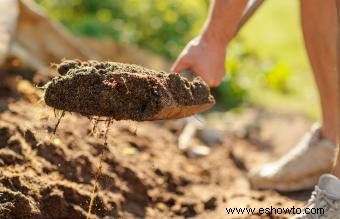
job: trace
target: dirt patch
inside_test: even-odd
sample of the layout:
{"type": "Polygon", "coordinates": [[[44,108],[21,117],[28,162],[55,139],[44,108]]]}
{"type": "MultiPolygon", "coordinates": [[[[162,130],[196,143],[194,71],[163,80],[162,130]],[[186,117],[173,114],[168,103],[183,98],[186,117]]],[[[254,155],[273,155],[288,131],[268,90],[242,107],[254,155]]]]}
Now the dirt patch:
{"type": "MultiPolygon", "coordinates": [[[[200,79],[196,78],[190,82],[176,73],[169,73],[152,70],[135,65],[126,64],[111,62],[101,62],[91,61],[83,62],[76,60],[67,60],[56,66],[61,76],[54,78],[47,86],[44,97],[46,104],[55,108],[68,111],[75,112],[88,116],[101,116],[110,117],[116,120],[134,120],[138,121],[158,119],[163,119],[158,114],[163,112],[163,117],[168,117],[163,109],[170,109],[166,112],[171,115],[171,110],[176,111],[176,108],[182,109],[175,117],[184,117],[207,109],[207,107],[200,108],[201,105],[212,107],[215,99],[210,95],[210,91],[206,84],[200,79]],[[191,106],[198,106],[195,109],[191,106]]],[[[175,116],[170,115],[171,118],[175,116]]]]}
{"type": "MultiPolygon", "coordinates": [[[[134,123],[123,121],[114,123],[108,132],[107,146],[103,146],[103,140],[91,134],[92,126],[87,118],[75,115],[66,114],[58,130],[57,135],[52,134],[56,119],[52,110],[21,101],[7,105],[9,109],[0,114],[0,218],[9,219],[23,218],[32,219],[82,219],[86,217],[96,172],[99,164],[100,153],[103,149],[102,173],[98,181],[98,190],[95,196],[91,218],[237,218],[288,218],[288,215],[270,215],[261,217],[257,215],[227,215],[225,207],[284,207],[301,206],[303,202],[290,199],[284,195],[271,191],[257,191],[250,188],[245,171],[273,156],[270,151],[264,152],[262,148],[243,139],[226,135],[226,140],[223,146],[215,147],[209,156],[195,159],[186,157],[177,146],[178,134],[183,127],[169,123],[162,125],[153,122],[134,123]],[[241,167],[236,160],[243,162],[241,167]]],[[[106,127],[98,125],[99,136],[106,127]]]]}
{"type": "MultiPolygon", "coordinates": [[[[210,154],[204,157],[194,158],[188,156],[178,148],[178,138],[183,129],[183,122],[175,121],[151,122],[140,122],[122,121],[113,123],[107,133],[107,146],[102,138],[105,134],[106,124],[98,124],[95,129],[97,134],[93,134],[93,124],[85,117],[74,114],[66,113],[55,136],[53,133],[57,120],[52,109],[41,105],[35,105],[24,100],[14,91],[0,94],[0,219],[85,219],[89,207],[93,186],[100,161],[101,152],[103,151],[102,170],[98,182],[98,188],[94,197],[91,219],[100,218],[108,219],[117,218],[215,218],[287,218],[292,215],[259,215],[256,211],[252,214],[228,214],[225,208],[238,207],[266,208],[301,207],[311,192],[290,195],[278,193],[274,191],[258,191],[251,188],[247,179],[247,171],[265,162],[275,160],[297,142],[310,125],[302,117],[281,115],[276,111],[271,113],[254,110],[233,116],[229,113],[216,115],[216,124],[225,128],[223,144],[212,145],[210,154]],[[286,129],[291,132],[281,132],[286,129]]],[[[205,144],[198,138],[194,138],[193,144],[205,144]]]]}

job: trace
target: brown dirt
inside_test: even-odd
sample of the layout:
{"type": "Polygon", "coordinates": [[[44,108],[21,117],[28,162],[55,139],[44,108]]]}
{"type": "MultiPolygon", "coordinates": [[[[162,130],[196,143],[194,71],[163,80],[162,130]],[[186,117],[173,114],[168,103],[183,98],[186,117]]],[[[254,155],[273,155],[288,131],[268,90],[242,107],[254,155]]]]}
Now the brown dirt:
{"type": "MultiPolygon", "coordinates": [[[[104,151],[102,173],[99,179],[99,188],[95,199],[92,218],[182,218],[186,217],[207,218],[247,218],[240,215],[228,215],[225,211],[226,207],[244,206],[257,207],[284,207],[301,206],[301,202],[272,191],[256,191],[251,189],[246,178],[246,171],[255,165],[271,157],[270,150],[265,153],[262,148],[250,143],[246,140],[228,135],[225,144],[214,148],[212,154],[206,157],[195,159],[187,158],[177,147],[177,134],[181,127],[170,124],[166,127],[149,122],[138,123],[119,122],[109,129],[108,146],[103,148],[103,141],[91,135],[91,126],[88,119],[74,115],[66,115],[60,126],[56,136],[51,134],[56,121],[51,110],[19,101],[8,105],[8,109],[1,114],[0,131],[0,218],[59,218],[84,218],[88,209],[92,186],[99,163],[99,155],[102,147],[104,151]]],[[[267,218],[287,218],[281,215],[272,215],[267,218]]],[[[257,218],[256,214],[248,217],[257,218]]]]}
{"type": "MultiPolygon", "coordinates": [[[[274,191],[258,191],[251,189],[246,176],[248,170],[265,162],[276,159],[294,145],[310,124],[301,117],[255,110],[246,111],[237,116],[220,114],[216,116],[216,125],[226,127],[223,145],[212,145],[212,153],[206,157],[196,158],[187,157],[177,146],[178,135],[183,128],[182,122],[170,121],[161,123],[149,122],[135,123],[127,121],[115,122],[108,131],[107,147],[103,145],[106,124],[97,126],[96,136],[92,134],[92,123],[87,118],[67,113],[61,122],[56,135],[51,134],[58,119],[51,108],[26,102],[17,93],[8,90],[0,93],[0,219],[82,219],[86,217],[96,172],[98,168],[100,154],[103,150],[102,173],[99,178],[91,218],[149,218],[153,219],[164,218],[255,218],[288,218],[288,215],[227,215],[225,207],[301,207],[310,193],[281,194],[274,191]]],[[[204,144],[198,138],[193,141],[198,144],[204,144]]]]}
{"type": "Polygon", "coordinates": [[[51,82],[47,84],[44,98],[47,105],[51,106],[58,109],[79,113],[88,116],[103,116],[110,117],[116,120],[134,120],[138,121],[151,120],[166,107],[172,107],[193,106],[213,103],[214,99],[210,94],[210,90],[204,82],[198,78],[190,82],[186,79],[175,73],[160,72],[144,68],[140,66],[134,65],[110,62],[99,62],[93,61],[83,62],[76,60],[67,60],[56,66],[61,76],[54,78],[51,82]]]}

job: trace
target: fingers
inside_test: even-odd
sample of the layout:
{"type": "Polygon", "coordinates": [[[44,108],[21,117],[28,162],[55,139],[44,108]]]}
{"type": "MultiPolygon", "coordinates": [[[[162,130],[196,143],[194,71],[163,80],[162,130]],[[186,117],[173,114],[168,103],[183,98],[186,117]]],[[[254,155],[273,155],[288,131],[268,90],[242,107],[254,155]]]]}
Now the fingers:
{"type": "Polygon", "coordinates": [[[190,63],[185,57],[179,56],[173,65],[172,64],[171,71],[179,73],[184,71],[186,70],[190,70],[191,68],[190,63]]]}
{"type": "MultiPolygon", "coordinates": [[[[209,72],[209,73],[202,69],[200,69],[200,66],[198,66],[189,61],[184,55],[184,57],[180,55],[179,57],[172,66],[171,69],[171,71],[179,73],[189,70],[194,72],[196,75],[201,77],[203,81],[205,81],[209,87],[215,87],[219,86],[220,83],[223,78],[218,77],[212,77],[213,73],[209,72]]],[[[222,75],[220,74],[215,74],[218,75],[222,75]]]]}
{"type": "Polygon", "coordinates": [[[202,80],[206,82],[208,86],[213,87],[217,87],[221,82],[225,74],[224,67],[226,52],[223,47],[216,47],[197,40],[196,38],[188,43],[171,68],[171,71],[179,73],[186,71],[191,71],[195,73],[195,75],[200,76],[202,80]]]}
{"type": "Polygon", "coordinates": [[[200,73],[196,74],[199,75],[206,84],[210,87],[218,87],[222,81],[224,77],[224,72],[207,72],[195,71],[200,73]]]}

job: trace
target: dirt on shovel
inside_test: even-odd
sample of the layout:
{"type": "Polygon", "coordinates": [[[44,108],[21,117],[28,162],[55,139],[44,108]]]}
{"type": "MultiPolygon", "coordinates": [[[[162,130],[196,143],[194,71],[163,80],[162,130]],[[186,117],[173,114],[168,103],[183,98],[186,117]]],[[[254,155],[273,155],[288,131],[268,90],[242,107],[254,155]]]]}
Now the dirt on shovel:
{"type": "Polygon", "coordinates": [[[176,73],[170,73],[148,69],[137,65],[126,64],[113,62],[81,61],[77,60],[66,60],[56,66],[60,76],[53,79],[47,84],[44,97],[46,104],[54,108],[66,111],[76,112],[86,116],[100,116],[109,117],[116,120],[134,120],[139,121],[173,119],[180,118],[192,115],[206,110],[213,106],[215,102],[208,86],[198,77],[190,81],[176,73]]]}

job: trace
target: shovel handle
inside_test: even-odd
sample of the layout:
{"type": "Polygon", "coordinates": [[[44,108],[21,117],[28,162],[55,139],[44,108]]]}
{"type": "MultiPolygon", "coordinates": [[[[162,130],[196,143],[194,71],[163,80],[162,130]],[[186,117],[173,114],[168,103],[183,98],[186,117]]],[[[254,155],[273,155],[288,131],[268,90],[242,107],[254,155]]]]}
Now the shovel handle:
{"type": "Polygon", "coordinates": [[[263,4],[264,0],[251,0],[240,20],[238,25],[234,34],[234,36],[237,35],[237,34],[240,30],[247,22],[262,4],[263,4]]]}

